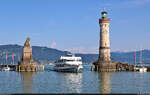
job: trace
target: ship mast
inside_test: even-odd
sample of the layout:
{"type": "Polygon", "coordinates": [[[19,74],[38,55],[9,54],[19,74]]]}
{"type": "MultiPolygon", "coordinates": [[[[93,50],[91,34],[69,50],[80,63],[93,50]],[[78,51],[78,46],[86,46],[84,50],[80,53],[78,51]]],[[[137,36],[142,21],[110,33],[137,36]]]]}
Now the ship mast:
{"type": "Polygon", "coordinates": [[[140,51],[140,62],[142,66],[142,48],[140,51]]]}

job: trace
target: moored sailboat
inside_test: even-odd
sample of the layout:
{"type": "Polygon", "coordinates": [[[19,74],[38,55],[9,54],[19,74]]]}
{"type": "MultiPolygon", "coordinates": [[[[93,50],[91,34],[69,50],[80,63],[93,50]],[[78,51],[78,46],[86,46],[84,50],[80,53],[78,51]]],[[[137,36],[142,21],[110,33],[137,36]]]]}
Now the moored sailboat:
{"type": "Polygon", "coordinates": [[[147,72],[147,68],[143,66],[142,59],[142,50],[141,48],[140,55],[140,62],[141,66],[140,67],[136,67],[136,51],[134,55],[135,61],[135,66],[134,70],[136,71],[143,72],[147,72]]]}

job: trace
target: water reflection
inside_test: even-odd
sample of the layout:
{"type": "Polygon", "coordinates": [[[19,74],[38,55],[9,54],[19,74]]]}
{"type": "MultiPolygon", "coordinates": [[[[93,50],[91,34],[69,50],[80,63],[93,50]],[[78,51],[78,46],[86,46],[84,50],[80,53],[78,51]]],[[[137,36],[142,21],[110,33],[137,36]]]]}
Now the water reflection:
{"type": "Polygon", "coordinates": [[[23,84],[22,82],[23,90],[23,92],[26,93],[32,93],[33,89],[33,85],[32,84],[33,80],[33,76],[37,73],[35,72],[20,72],[23,84]]]}
{"type": "Polygon", "coordinates": [[[110,77],[111,73],[109,72],[100,72],[98,77],[100,81],[100,92],[103,93],[110,93],[111,92],[110,87],[111,89],[110,84],[110,77]]]}
{"type": "Polygon", "coordinates": [[[69,90],[69,93],[81,93],[82,91],[82,73],[62,73],[60,74],[62,81],[61,79],[61,84],[60,84],[64,92],[68,92],[69,90]]]}

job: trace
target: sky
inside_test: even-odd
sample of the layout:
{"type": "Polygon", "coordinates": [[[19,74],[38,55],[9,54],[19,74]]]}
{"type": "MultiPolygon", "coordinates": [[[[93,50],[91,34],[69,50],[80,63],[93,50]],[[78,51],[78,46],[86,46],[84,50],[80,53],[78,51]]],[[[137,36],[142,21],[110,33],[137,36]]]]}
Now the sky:
{"type": "Polygon", "coordinates": [[[111,51],[123,51],[125,52],[142,49],[150,49],[150,0],[0,0],[0,45],[13,44],[23,45],[27,37],[31,38],[30,44],[33,46],[42,46],[50,48],[54,48],[60,50],[66,50],[75,53],[98,53],[99,43],[99,35],[100,31],[99,22],[98,22],[101,17],[101,12],[104,7],[108,13],[107,17],[110,18],[110,33],[111,51]]]}

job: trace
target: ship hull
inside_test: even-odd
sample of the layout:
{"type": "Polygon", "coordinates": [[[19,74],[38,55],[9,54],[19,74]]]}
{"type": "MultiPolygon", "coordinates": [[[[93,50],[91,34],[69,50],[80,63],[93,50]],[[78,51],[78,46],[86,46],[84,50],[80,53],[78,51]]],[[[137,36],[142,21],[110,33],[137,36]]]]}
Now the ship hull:
{"type": "Polygon", "coordinates": [[[67,66],[65,65],[60,67],[56,66],[52,69],[55,71],[62,72],[80,72],[82,69],[83,68],[76,65],[72,65],[68,66],[70,65],[67,66]]]}

